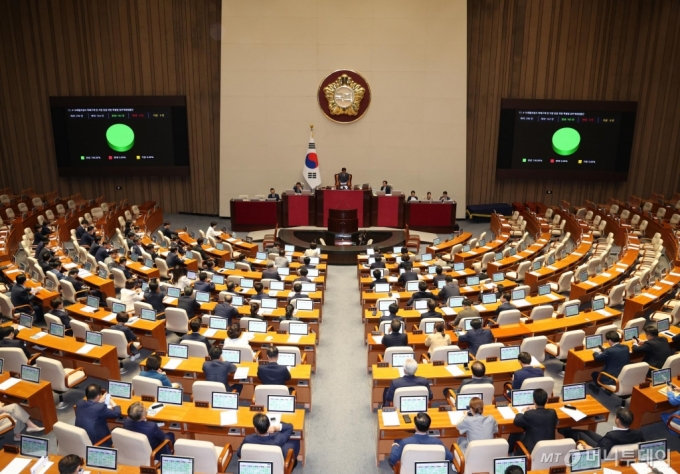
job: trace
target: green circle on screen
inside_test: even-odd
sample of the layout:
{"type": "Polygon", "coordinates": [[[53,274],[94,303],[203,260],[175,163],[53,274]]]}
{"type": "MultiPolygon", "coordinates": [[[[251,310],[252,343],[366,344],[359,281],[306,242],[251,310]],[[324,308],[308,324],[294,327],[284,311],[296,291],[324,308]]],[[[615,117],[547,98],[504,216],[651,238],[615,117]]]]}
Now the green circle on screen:
{"type": "Polygon", "coordinates": [[[130,127],[124,124],[114,124],[107,129],[106,134],[107,143],[112,150],[119,152],[125,152],[131,149],[134,145],[134,132],[130,127]]]}
{"type": "Polygon", "coordinates": [[[552,146],[554,151],[561,156],[567,156],[576,152],[579,147],[581,139],[580,134],[575,129],[568,127],[559,129],[555,132],[552,138],[552,146]]]}

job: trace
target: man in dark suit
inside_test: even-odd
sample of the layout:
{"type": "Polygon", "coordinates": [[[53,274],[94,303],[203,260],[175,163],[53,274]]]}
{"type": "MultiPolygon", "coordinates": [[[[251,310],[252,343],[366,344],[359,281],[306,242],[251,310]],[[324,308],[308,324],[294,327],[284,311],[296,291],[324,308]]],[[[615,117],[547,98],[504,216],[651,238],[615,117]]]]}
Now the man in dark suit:
{"type": "Polygon", "coordinates": [[[71,268],[68,272],[68,274],[65,280],[71,283],[76,293],[86,290],[83,283],[77,278],[79,272],[78,268],[71,268]]]}
{"type": "Polygon", "coordinates": [[[201,305],[192,295],[193,291],[191,287],[188,285],[178,299],[177,307],[186,311],[189,320],[193,319],[195,315],[196,310],[200,309],[201,305]]]}
{"type": "Polygon", "coordinates": [[[345,167],[341,168],[341,173],[338,174],[338,183],[339,183],[341,187],[345,187],[349,185],[350,176],[347,172],[345,167]]]}
{"type": "Polygon", "coordinates": [[[396,346],[404,346],[408,345],[408,337],[406,333],[401,333],[401,323],[398,319],[393,319],[390,324],[391,333],[385,334],[382,339],[382,343],[385,348],[396,346]]]}
{"type": "Polygon", "coordinates": [[[47,247],[48,242],[47,238],[43,238],[42,236],[38,237],[40,234],[36,234],[36,240],[40,238],[40,242],[37,245],[34,256],[39,262],[44,260],[45,255],[49,255],[51,257],[52,255],[50,251],[47,247]]]}
{"type": "Polygon", "coordinates": [[[183,262],[182,261],[177,254],[179,249],[175,246],[171,246],[173,247],[170,247],[169,251],[166,257],[166,263],[169,269],[175,268],[178,265],[183,262]]]}
{"type": "Polygon", "coordinates": [[[231,305],[233,299],[232,295],[226,295],[223,302],[217,304],[213,312],[213,316],[227,319],[227,327],[231,326],[233,318],[238,317],[239,314],[237,309],[231,305]]]}
{"type": "Polygon", "coordinates": [[[289,369],[285,366],[277,364],[279,352],[275,346],[271,346],[267,348],[268,364],[258,366],[257,376],[264,385],[285,385],[287,381],[291,379],[291,375],[289,369]]]}
{"type": "Polygon", "coordinates": [[[204,374],[207,381],[223,383],[225,386],[228,393],[236,389],[239,394],[244,386],[241,384],[235,384],[231,386],[228,383],[228,377],[230,373],[234,373],[237,369],[234,364],[221,359],[222,353],[222,348],[216,345],[209,350],[210,361],[204,362],[202,368],[204,374]]]}
{"type": "Polygon", "coordinates": [[[517,390],[521,388],[524,380],[531,378],[544,376],[543,370],[539,367],[531,367],[532,355],[526,352],[521,352],[518,357],[518,360],[522,368],[514,373],[512,377],[512,389],[517,390]]]}
{"type": "Polygon", "coordinates": [[[443,193],[441,197],[438,199],[442,202],[450,201],[451,199],[448,195],[447,191],[443,191],[443,193]]]}
{"type": "Polygon", "coordinates": [[[305,268],[301,268],[299,271],[300,276],[295,279],[294,282],[311,282],[311,279],[307,277],[309,271],[305,268]]]}
{"type": "Polygon", "coordinates": [[[420,386],[427,387],[430,401],[433,397],[428,380],[424,377],[414,376],[418,368],[418,363],[413,359],[407,359],[404,364],[403,373],[404,371],[404,376],[393,380],[388,388],[385,389],[383,396],[383,405],[393,402],[395,391],[399,388],[420,386]]]}
{"type": "Polygon", "coordinates": [[[632,347],[632,353],[644,353],[643,362],[649,363],[650,367],[654,367],[658,369],[662,368],[667,358],[671,356],[674,352],[665,337],[659,337],[657,326],[651,325],[647,325],[644,329],[646,336],[646,341],[640,343],[638,338],[632,347]]]}
{"type": "Polygon", "coordinates": [[[90,246],[88,253],[94,257],[97,253],[98,251],[101,247],[101,237],[97,236],[95,236],[90,246]]]}
{"type": "MultiPolygon", "coordinates": [[[[463,387],[467,385],[482,384],[493,384],[493,377],[484,375],[486,369],[484,363],[481,361],[475,361],[471,366],[472,377],[463,379],[460,386],[456,391],[456,393],[460,393],[460,391],[463,387]]],[[[445,388],[445,397],[447,393],[445,388]]]]}
{"type": "Polygon", "coordinates": [[[277,201],[281,200],[280,199],[280,196],[276,193],[274,188],[270,188],[270,191],[268,195],[267,194],[267,199],[274,199],[277,201]]]}
{"type": "Polygon", "coordinates": [[[436,296],[428,290],[428,284],[424,281],[420,281],[418,285],[418,291],[413,293],[411,297],[406,304],[406,306],[412,306],[416,300],[421,299],[432,299],[432,300],[436,298],[436,296]]]}
{"type": "Polygon", "coordinates": [[[394,303],[392,303],[388,308],[389,313],[388,315],[384,315],[380,317],[379,323],[382,323],[384,321],[391,321],[395,319],[399,321],[400,323],[403,322],[403,318],[397,315],[399,308],[398,304],[394,303]]]}
{"type": "Polygon", "coordinates": [[[293,188],[293,190],[295,193],[296,194],[301,194],[304,188],[300,182],[297,182],[293,188]]]}
{"type": "MultiPolygon", "coordinates": [[[[127,412],[128,416],[123,423],[123,428],[127,430],[142,434],[146,436],[153,451],[167,439],[173,444],[175,440],[175,436],[173,432],[165,433],[161,430],[156,422],[147,421],[147,412],[142,402],[137,401],[130,405],[127,412]]],[[[156,453],[155,459],[159,460],[161,454],[172,454],[170,447],[171,446],[167,444],[156,453]]]]}
{"type": "Polygon", "coordinates": [[[432,280],[436,282],[441,281],[446,281],[446,275],[443,274],[443,268],[440,264],[435,267],[435,275],[432,280]]]}
{"type": "Polygon", "coordinates": [[[460,293],[458,281],[450,275],[446,275],[444,279],[446,283],[440,290],[438,294],[440,300],[444,303],[451,297],[456,296],[460,296],[460,293]]]}
{"type": "MultiPolygon", "coordinates": [[[[117,406],[112,398],[108,407],[104,402],[101,387],[97,384],[90,384],[85,391],[85,400],[81,399],[76,401],[76,409],[75,426],[84,429],[92,443],[96,443],[110,434],[107,419],[116,419],[121,417],[121,408],[117,406]]],[[[112,446],[112,440],[105,442],[102,446],[112,446]]]]}
{"type": "Polygon", "coordinates": [[[70,328],[70,318],[68,314],[64,309],[63,299],[60,297],[56,297],[50,301],[51,311],[49,313],[59,318],[61,322],[67,329],[70,328]]]}
{"type": "Polygon", "coordinates": [[[453,322],[453,326],[457,327],[463,319],[468,318],[482,318],[478,310],[472,307],[472,302],[467,298],[462,300],[463,310],[459,311],[456,317],[453,322]]]}
{"type": "Polygon", "coordinates": [[[391,194],[392,192],[392,186],[389,185],[387,181],[384,180],[380,189],[380,191],[382,191],[386,193],[387,194],[391,194]]]}
{"type": "Polygon", "coordinates": [[[260,282],[256,282],[253,286],[256,292],[256,294],[251,297],[250,300],[261,300],[268,297],[268,295],[263,292],[264,288],[264,285],[260,282]]]}
{"type": "Polygon", "coordinates": [[[416,194],[415,190],[412,190],[410,194],[406,200],[408,202],[414,201],[418,201],[419,200],[416,194]]]}
{"type": "MultiPolygon", "coordinates": [[[[558,421],[558,417],[555,410],[545,408],[549,396],[546,391],[540,388],[535,390],[533,394],[534,408],[518,414],[514,417],[514,425],[524,429],[524,433],[512,433],[509,437],[508,441],[510,454],[512,452],[517,441],[522,441],[528,452],[532,452],[535,446],[539,441],[555,439],[555,431],[558,421]]],[[[521,450],[516,450],[514,454],[521,455],[521,450]]]]}
{"type": "Polygon", "coordinates": [[[206,292],[211,293],[209,292],[215,291],[215,284],[208,278],[208,274],[204,272],[200,272],[198,276],[199,280],[194,283],[194,290],[199,291],[206,292]]]}
{"type": "Polygon", "coordinates": [[[490,329],[482,329],[482,324],[480,319],[471,320],[471,329],[459,337],[459,342],[468,342],[468,350],[474,355],[476,355],[477,351],[481,345],[495,342],[494,341],[494,337],[490,329]]]}
{"type": "Polygon", "coordinates": [[[426,413],[422,412],[417,414],[414,421],[415,427],[415,435],[393,443],[390,455],[388,459],[390,466],[394,466],[397,462],[401,460],[402,453],[405,446],[414,444],[419,445],[440,445],[444,447],[445,451],[445,458],[448,462],[453,460],[453,454],[447,449],[439,438],[429,435],[429,428],[431,424],[431,417],[426,413]]]}
{"type": "Polygon", "coordinates": [[[375,260],[372,264],[371,263],[369,268],[372,270],[375,269],[382,269],[386,268],[386,263],[382,260],[382,256],[378,255],[374,256],[375,260]]]}
{"type": "Polygon", "coordinates": [[[170,227],[171,223],[169,221],[165,221],[163,225],[163,227],[162,232],[164,236],[171,240],[173,240],[177,238],[177,234],[170,229],[170,227]]]}
{"type": "Polygon", "coordinates": [[[211,347],[210,343],[206,337],[200,334],[201,322],[200,318],[194,318],[189,321],[189,326],[190,332],[180,337],[180,341],[192,341],[204,343],[208,352],[210,351],[211,347]]]}
{"type": "Polygon", "coordinates": [[[256,413],[253,418],[253,423],[256,433],[247,435],[237,451],[237,455],[240,459],[243,445],[248,444],[252,444],[274,446],[278,446],[282,449],[283,458],[285,459],[289,450],[293,450],[294,469],[297,464],[297,459],[300,449],[300,440],[290,439],[293,433],[293,425],[285,422],[272,425],[268,416],[262,413],[256,413]]]}
{"type": "Polygon", "coordinates": [[[311,262],[311,258],[309,257],[304,257],[303,261],[303,265],[299,268],[304,269],[314,269],[316,265],[312,265],[311,262]]]}
{"type": "Polygon", "coordinates": [[[408,249],[404,248],[402,250],[401,261],[398,266],[398,270],[404,269],[405,271],[409,271],[413,268],[413,264],[410,260],[410,256],[408,254],[408,249]]]}
{"type": "Polygon", "coordinates": [[[144,302],[150,304],[155,311],[159,314],[165,312],[165,307],[163,303],[163,299],[167,296],[166,293],[159,288],[159,284],[156,279],[152,279],[149,283],[148,287],[148,291],[144,293],[144,302]]]}
{"type": "Polygon", "coordinates": [[[508,292],[503,292],[500,299],[501,303],[495,311],[495,314],[498,315],[503,311],[517,309],[517,307],[511,303],[511,294],[508,292]]]}
{"type": "Polygon", "coordinates": [[[97,250],[94,256],[95,256],[95,260],[98,262],[103,262],[109,257],[109,253],[111,249],[111,245],[110,241],[106,240],[102,244],[97,250]]]}
{"type": "Polygon", "coordinates": [[[287,301],[289,304],[292,300],[300,298],[308,298],[307,294],[302,293],[302,284],[298,282],[293,284],[293,288],[294,294],[288,297],[287,301]]]}
{"type": "Polygon", "coordinates": [[[0,347],[5,348],[19,348],[23,351],[28,360],[32,355],[26,347],[24,342],[20,340],[14,338],[16,334],[14,329],[10,326],[0,328],[0,347]]]}
{"type": "Polygon", "coordinates": [[[42,321],[44,318],[44,313],[41,305],[35,301],[35,296],[24,286],[27,279],[25,273],[21,273],[16,277],[15,284],[11,287],[10,297],[12,304],[15,308],[21,306],[28,306],[20,309],[19,311],[34,314],[35,318],[35,322],[42,321]]]}
{"type": "Polygon", "coordinates": [[[405,287],[407,282],[410,281],[416,281],[420,278],[418,278],[418,273],[417,273],[411,268],[410,268],[401,273],[398,279],[398,283],[402,286],[405,287]]]}
{"type": "Polygon", "coordinates": [[[279,281],[281,281],[281,277],[277,271],[274,262],[270,261],[267,264],[266,268],[263,272],[262,275],[262,279],[271,279],[279,281]]]}
{"type": "Polygon", "coordinates": [[[369,284],[369,288],[372,289],[375,287],[375,284],[384,283],[388,283],[388,280],[382,276],[382,272],[378,269],[377,269],[372,272],[374,273],[373,274],[374,280],[369,284]]]}
{"type": "Polygon", "coordinates": [[[140,244],[140,240],[138,236],[134,235],[132,238],[132,246],[129,246],[129,251],[139,256],[141,256],[143,250],[141,245],[140,244]]]}
{"type": "Polygon", "coordinates": [[[428,311],[422,313],[420,318],[421,320],[427,318],[439,318],[443,317],[443,314],[435,311],[437,307],[437,302],[433,299],[428,299],[427,304],[428,311]]]}
{"type": "Polygon", "coordinates": [[[142,355],[138,351],[142,344],[139,342],[137,337],[134,333],[126,324],[129,319],[129,315],[125,312],[121,312],[116,314],[116,324],[111,326],[109,329],[119,331],[123,333],[128,343],[133,342],[133,351],[137,353],[131,355],[130,360],[136,360],[142,355]]]}
{"type": "Polygon", "coordinates": [[[593,431],[587,430],[579,430],[571,428],[562,428],[557,431],[566,438],[570,438],[577,442],[582,441],[588,445],[588,449],[597,447],[601,449],[601,457],[604,459],[613,447],[619,445],[635,444],[646,441],[640,429],[629,429],[634,419],[633,413],[629,409],[622,407],[617,410],[615,420],[614,429],[608,432],[603,436],[593,431]]]}
{"type": "Polygon", "coordinates": [[[86,233],[86,229],[83,224],[83,219],[79,219],[79,224],[75,231],[76,237],[76,238],[80,244],[83,235],[86,233]]]}
{"type": "Polygon", "coordinates": [[[79,245],[83,247],[89,248],[92,244],[94,242],[94,238],[95,230],[94,226],[88,226],[79,241],[79,245]]]}
{"type": "MultiPolygon", "coordinates": [[[[602,371],[615,377],[619,375],[624,366],[630,363],[630,352],[627,346],[620,344],[620,337],[617,331],[611,330],[606,333],[605,337],[610,346],[602,351],[596,349],[593,353],[593,357],[595,361],[605,363],[602,371]]],[[[592,378],[594,383],[587,384],[595,394],[599,393],[599,388],[596,382],[600,372],[596,371],[591,373],[592,378]]],[[[614,385],[615,381],[607,376],[602,376],[602,383],[614,385]]]]}
{"type": "Polygon", "coordinates": [[[208,259],[209,258],[208,256],[202,247],[204,243],[204,239],[203,237],[199,237],[196,241],[196,243],[191,249],[192,252],[200,255],[202,260],[204,261],[208,259]]]}

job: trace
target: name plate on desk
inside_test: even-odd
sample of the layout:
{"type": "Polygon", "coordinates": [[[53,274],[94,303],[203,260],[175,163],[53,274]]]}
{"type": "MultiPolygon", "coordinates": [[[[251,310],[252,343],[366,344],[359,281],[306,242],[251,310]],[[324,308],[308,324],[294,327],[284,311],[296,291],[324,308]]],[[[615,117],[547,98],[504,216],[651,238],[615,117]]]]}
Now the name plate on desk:
{"type": "Polygon", "coordinates": [[[439,411],[442,412],[448,411],[452,411],[452,407],[449,405],[443,405],[439,406],[439,411]]]}
{"type": "Polygon", "coordinates": [[[644,383],[640,383],[638,387],[640,389],[644,389],[649,387],[650,386],[650,382],[642,382],[644,383]]]}
{"type": "Polygon", "coordinates": [[[19,454],[20,452],[19,447],[17,446],[11,445],[7,445],[7,444],[3,446],[4,452],[5,452],[13,454],[19,454]]]}
{"type": "Polygon", "coordinates": [[[559,397],[549,397],[547,401],[547,403],[559,403],[560,399],[559,397]]]}
{"type": "Polygon", "coordinates": [[[488,357],[486,358],[486,362],[495,362],[499,359],[498,358],[494,356],[495,357],[488,357]]]}
{"type": "Polygon", "coordinates": [[[423,332],[422,330],[413,330],[412,334],[416,335],[420,335],[424,333],[423,332]]]}
{"type": "Polygon", "coordinates": [[[249,407],[251,412],[263,412],[264,410],[264,406],[260,405],[252,405],[249,407]]]}
{"type": "Polygon", "coordinates": [[[149,466],[140,466],[140,474],[157,474],[157,471],[155,467],[149,466]]]}
{"type": "Polygon", "coordinates": [[[209,402],[196,401],[195,403],[195,407],[200,408],[209,408],[209,402]]]}
{"type": "Polygon", "coordinates": [[[566,466],[554,466],[549,468],[549,474],[565,474],[567,471],[566,466]]]}
{"type": "Polygon", "coordinates": [[[155,397],[152,396],[142,395],[142,401],[151,402],[155,402],[155,397]]]}
{"type": "Polygon", "coordinates": [[[379,362],[377,365],[377,366],[382,368],[383,367],[389,367],[389,363],[387,362],[379,362]]]}
{"type": "Polygon", "coordinates": [[[441,361],[441,360],[439,361],[433,361],[433,366],[443,366],[445,365],[445,361],[441,361]]]}
{"type": "Polygon", "coordinates": [[[373,336],[380,336],[383,334],[379,331],[372,331],[371,334],[373,336]]]}

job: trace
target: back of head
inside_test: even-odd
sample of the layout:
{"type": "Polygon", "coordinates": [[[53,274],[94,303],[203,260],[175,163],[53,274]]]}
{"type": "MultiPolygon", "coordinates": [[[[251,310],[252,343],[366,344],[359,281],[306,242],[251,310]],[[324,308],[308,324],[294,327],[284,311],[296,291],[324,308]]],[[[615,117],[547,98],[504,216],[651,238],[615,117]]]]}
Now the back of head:
{"type": "Polygon", "coordinates": [[[543,388],[539,388],[533,391],[533,399],[536,406],[540,407],[544,407],[546,404],[548,399],[548,395],[546,391],[543,388]]]}
{"type": "Polygon", "coordinates": [[[267,433],[269,429],[270,425],[270,420],[266,415],[262,413],[257,413],[253,419],[253,423],[254,427],[259,434],[263,435],[267,433]]]}
{"type": "Polygon", "coordinates": [[[156,292],[158,289],[159,288],[159,284],[157,280],[154,279],[150,281],[148,286],[150,291],[152,292],[156,292]]]}
{"type": "Polygon", "coordinates": [[[71,454],[66,456],[59,460],[58,465],[59,474],[77,474],[83,462],[82,458],[75,454],[71,454]]]}
{"type": "Polygon", "coordinates": [[[53,309],[58,309],[63,303],[63,301],[61,297],[56,297],[50,301],[50,305],[52,308],[53,309]]]}
{"type": "Polygon", "coordinates": [[[380,270],[376,269],[373,272],[373,276],[375,279],[379,279],[382,278],[382,272],[380,270]]]}
{"type": "Polygon", "coordinates": [[[134,288],[136,285],[136,281],[134,280],[128,280],[127,282],[126,280],[125,288],[128,289],[134,289],[134,288]]]}
{"type": "Polygon", "coordinates": [[[315,250],[317,248],[317,244],[314,242],[313,241],[310,245],[310,249],[315,250]]]}
{"type": "Polygon", "coordinates": [[[518,359],[521,364],[527,365],[531,364],[532,357],[530,353],[526,352],[520,352],[519,356],[518,354],[518,359]]]}
{"type": "Polygon", "coordinates": [[[434,311],[436,307],[437,304],[435,300],[431,298],[427,301],[428,310],[429,309],[430,311],[434,311]]]}
{"type": "Polygon", "coordinates": [[[504,474],[524,474],[523,470],[520,466],[516,465],[512,465],[507,467],[504,474]]]}
{"type": "MultiPolygon", "coordinates": [[[[22,285],[26,282],[26,278],[27,279],[25,274],[21,273],[16,277],[15,282],[20,285],[22,285]]],[[[78,273],[77,270],[76,273],[78,273]]]]}
{"type": "Polygon", "coordinates": [[[97,397],[101,395],[101,389],[100,385],[96,384],[91,384],[86,388],[85,393],[85,395],[87,400],[93,400],[97,398],[97,397]]]}
{"type": "Polygon", "coordinates": [[[620,342],[620,337],[617,331],[613,330],[607,332],[605,336],[607,340],[613,343],[617,343],[620,342]]]}
{"type": "Polygon", "coordinates": [[[250,313],[252,314],[256,314],[259,310],[260,306],[257,302],[253,301],[252,301],[249,303],[250,307],[250,313]]]}
{"type": "Polygon", "coordinates": [[[628,428],[632,423],[634,419],[634,415],[633,415],[632,411],[627,408],[622,407],[617,410],[616,414],[616,418],[619,422],[623,428],[628,428]]]}
{"type": "Polygon", "coordinates": [[[201,281],[205,281],[207,278],[207,273],[203,272],[200,272],[199,275],[199,280],[201,281]]]}
{"type": "Polygon", "coordinates": [[[309,265],[311,261],[310,257],[304,257],[303,261],[305,265],[309,265]]]}
{"type": "Polygon", "coordinates": [[[401,323],[399,320],[395,319],[393,319],[390,324],[391,332],[394,333],[399,333],[401,328],[401,323]]]}
{"type": "Polygon", "coordinates": [[[161,364],[161,358],[160,356],[156,354],[152,354],[147,358],[146,363],[146,370],[149,371],[156,371],[160,368],[161,364]]]}
{"type": "Polygon", "coordinates": [[[480,319],[476,318],[470,322],[470,326],[475,330],[481,329],[482,325],[482,323],[480,319]]]}
{"type": "Polygon", "coordinates": [[[504,292],[502,295],[502,296],[507,302],[511,301],[511,293],[507,292],[504,292]]]}
{"type": "Polygon", "coordinates": [[[415,420],[415,424],[416,430],[422,433],[428,431],[431,424],[431,419],[427,413],[421,412],[416,415],[415,420]]]}
{"type": "Polygon", "coordinates": [[[236,339],[240,337],[240,326],[237,324],[232,324],[227,330],[227,334],[230,339],[236,339]]]}
{"type": "Polygon", "coordinates": [[[393,303],[389,305],[388,309],[391,314],[397,314],[399,309],[399,306],[395,303],[393,303]]]}
{"type": "Polygon", "coordinates": [[[418,368],[418,364],[414,359],[410,358],[405,360],[404,366],[404,370],[403,370],[405,375],[411,376],[415,374],[418,368]]]}
{"type": "Polygon", "coordinates": [[[192,296],[193,292],[193,288],[189,286],[188,286],[184,288],[184,296],[192,296]]]}
{"type": "Polygon", "coordinates": [[[192,318],[189,323],[189,327],[191,331],[197,333],[200,331],[201,323],[201,319],[197,318],[192,318]]]}
{"type": "Polygon", "coordinates": [[[279,352],[277,347],[273,346],[271,346],[267,348],[267,355],[269,360],[276,360],[278,357],[279,352]]]}
{"type": "Polygon", "coordinates": [[[476,377],[482,377],[485,375],[485,371],[486,369],[484,363],[480,361],[474,361],[471,367],[472,375],[476,377]]]}
{"type": "Polygon", "coordinates": [[[125,312],[120,312],[116,314],[116,321],[120,323],[126,323],[129,319],[129,315],[125,312]]]}
{"type": "Polygon", "coordinates": [[[470,411],[474,414],[483,414],[484,408],[484,403],[482,399],[478,397],[474,397],[469,401],[469,405],[470,411]]]}
{"type": "Polygon", "coordinates": [[[439,321],[435,323],[435,328],[434,326],[435,331],[441,333],[442,335],[443,336],[445,332],[445,322],[441,321],[439,321]]]}
{"type": "Polygon", "coordinates": [[[418,287],[419,291],[424,292],[427,290],[427,284],[425,281],[421,281],[418,283],[418,287]]]}
{"type": "Polygon", "coordinates": [[[266,265],[268,269],[273,269],[274,267],[274,262],[270,261],[266,265]]]}
{"type": "Polygon", "coordinates": [[[217,345],[215,345],[210,348],[209,352],[209,356],[211,360],[219,360],[222,354],[222,348],[217,345]]]}
{"type": "Polygon", "coordinates": [[[300,293],[302,291],[302,287],[301,283],[298,282],[293,285],[293,289],[296,293],[300,293]]]}
{"type": "Polygon", "coordinates": [[[648,339],[658,337],[659,333],[659,332],[656,326],[652,325],[649,325],[645,326],[644,330],[648,337],[648,339]]]}
{"type": "Polygon", "coordinates": [[[136,401],[130,405],[127,411],[128,416],[131,420],[136,421],[141,421],[144,415],[145,410],[144,406],[141,401],[136,401]]]}
{"type": "Polygon", "coordinates": [[[253,286],[257,293],[261,293],[263,291],[264,287],[264,285],[260,282],[256,282],[253,286]]]}
{"type": "Polygon", "coordinates": [[[302,277],[306,277],[308,274],[308,270],[306,268],[302,268],[301,270],[300,268],[300,274],[302,277]]]}

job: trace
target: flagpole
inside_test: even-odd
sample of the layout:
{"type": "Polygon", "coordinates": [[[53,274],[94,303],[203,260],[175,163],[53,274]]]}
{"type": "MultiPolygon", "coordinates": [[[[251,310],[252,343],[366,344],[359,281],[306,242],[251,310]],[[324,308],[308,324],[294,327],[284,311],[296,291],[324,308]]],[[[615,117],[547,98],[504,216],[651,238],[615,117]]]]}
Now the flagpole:
{"type": "Polygon", "coordinates": [[[310,132],[313,139],[313,131],[314,125],[312,124],[310,124],[310,132]]]}

